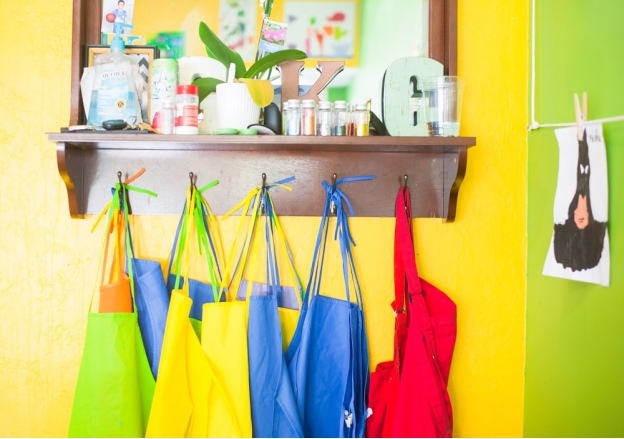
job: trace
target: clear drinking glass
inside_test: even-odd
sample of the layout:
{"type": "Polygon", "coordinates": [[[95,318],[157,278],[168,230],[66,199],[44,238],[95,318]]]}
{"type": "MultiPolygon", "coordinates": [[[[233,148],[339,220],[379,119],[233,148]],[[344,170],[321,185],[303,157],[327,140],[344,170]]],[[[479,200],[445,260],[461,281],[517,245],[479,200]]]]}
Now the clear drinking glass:
{"type": "Polygon", "coordinates": [[[422,87],[425,97],[425,112],[428,131],[430,136],[456,137],[459,135],[461,111],[464,86],[465,82],[464,78],[452,76],[439,76],[439,77],[424,78],[422,87]]]}

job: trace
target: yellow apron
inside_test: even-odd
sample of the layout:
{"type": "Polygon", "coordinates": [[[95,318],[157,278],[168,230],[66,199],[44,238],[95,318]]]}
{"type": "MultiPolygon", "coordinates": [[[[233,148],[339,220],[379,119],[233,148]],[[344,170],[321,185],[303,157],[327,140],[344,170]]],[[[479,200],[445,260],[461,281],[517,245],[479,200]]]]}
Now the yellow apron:
{"type": "MultiPolygon", "coordinates": [[[[252,437],[251,410],[249,392],[249,376],[247,342],[248,303],[235,300],[236,294],[232,294],[231,301],[220,302],[225,290],[221,287],[219,301],[203,305],[202,346],[217,379],[223,387],[226,399],[214,393],[209,400],[210,420],[217,419],[221,422],[211,422],[208,433],[209,437],[252,437]],[[230,401],[234,409],[233,413],[228,408],[230,401]]],[[[234,241],[223,278],[228,280],[235,243],[234,241]]],[[[239,207],[244,203],[247,211],[253,197],[251,193],[239,207]]],[[[230,291],[236,291],[239,283],[234,281],[230,283],[230,291]],[[237,286],[232,290],[232,284],[237,286]]],[[[246,215],[242,215],[236,237],[239,235],[246,215]]],[[[254,230],[255,216],[250,223],[249,234],[254,230]]],[[[246,240],[242,250],[249,249],[250,241],[246,240]]]]}
{"type": "MultiPolygon", "coordinates": [[[[183,289],[172,292],[164,338],[158,378],[147,429],[146,437],[176,437],[197,438],[212,437],[210,425],[224,423],[225,419],[211,418],[210,404],[219,399],[226,409],[233,413],[233,407],[227,400],[223,387],[211,367],[189,318],[192,301],[189,297],[188,282],[184,282],[183,289]]],[[[194,222],[194,197],[196,191],[189,191],[184,221],[189,228],[194,222]]],[[[185,238],[184,256],[185,260],[185,278],[188,278],[190,235],[190,231],[185,238]]]]}
{"type": "MultiPolygon", "coordinates": [[[[236,295],[244,273],[249,249],[254,257],[257,253],[257,239],[252,250],[253,233],[256,227],[260,203],[256,202],[247,232],[244,235],[243,247],[241,253],[241,260],[233,266],[233,256],[237,241],[233,243],[225,270],[224,279],[228,279],[230,271],[234,271],[229,287],[230,295],[229,301],[204,304],[201,343],[216,378],[223,387],[225,393],[230,398],[219,398],[216,393],[209,401],[210,419],[221,419],[219,423],[210,422],[208,436],[213,437],[252,437],[251,410],[249,392],[249,376],[247,339],[248,319],[248,301],[236,301],[236,295]],[[228,408],[230,401],[234,408],[233,415],[228,408]]],[[[297,326],[299,311],[295,310],[280,308],[279,311],[282,328],[284,349],[288,346],[297,326]]],[[[236,234],[238,240],[241,236],[241,231],[252,201],[261,191],[263,187],[257,187],[237,206],[223,218],[244,207],[236,234]]],[[[286,246],[282,229],[275,220],[285,252],[286,246]]],[[[250,294],[252,283],[248,282],[247,300],[250,294]]],[[[291,274],[295,280],[294,267],[289,266],[291,274]]],[[[221,288],[220,297],[225,289],[221,288]]],[[[290,190],[287,186],[278,185],[290,190]]]]}

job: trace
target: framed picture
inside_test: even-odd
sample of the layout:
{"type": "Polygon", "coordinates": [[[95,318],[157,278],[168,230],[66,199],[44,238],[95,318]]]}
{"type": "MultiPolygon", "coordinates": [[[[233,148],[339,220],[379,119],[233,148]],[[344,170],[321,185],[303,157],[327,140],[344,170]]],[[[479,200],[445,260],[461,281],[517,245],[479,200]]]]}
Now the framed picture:
{"type": "Polygon", "coordinates": [[[344,60],[346,67],[356,67],[358,63],[359,52],[360,0],[338,0],[334,1],[320,0],[286,0],[283,4],[283,17],[282,21],[288,25],[288,31],[285,48],[302,50],[307,53],[306,67],[315,67],[317,61],[344,60]]]}
{"type": "MultiPolygon", "coordinates": [[[[140,98],[141,112],[144,121],[149,121],[151,102],[151,90],[150,86],[151,82],[152,66],[154,60],[159,58],[160,54],[158,46],[127,45],[125,49],[125,54],[129,55],[136,59],[139,66],[140,86],[137,92],[140,98]]],[[[86,50],[86,67],[92,67],[97,56],[104,53],[110,53],[110,47],[105,45],[87,45],[86,50]]]]}

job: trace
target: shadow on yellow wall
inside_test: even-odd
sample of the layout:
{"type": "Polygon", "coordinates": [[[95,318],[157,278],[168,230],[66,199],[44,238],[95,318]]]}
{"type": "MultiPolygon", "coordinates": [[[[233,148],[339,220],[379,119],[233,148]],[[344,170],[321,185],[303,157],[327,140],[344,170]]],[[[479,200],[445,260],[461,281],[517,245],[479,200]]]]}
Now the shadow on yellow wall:
{"type": "MultiPolygon", "coordinates": [[[[68,124],[70,90],[71,0],[0,3],[0,39],[3,43],[0,77],[0,223],[0,436],[66,436],[84,336],[88,303],[94,284],[101,235],[89,233],[95,219],[70,220],[65,189],[57,172],[54,145],[48,142],[44,133],[68,124]]],[[[476,135],[479,143],[469,154],[469,168],[460,196],[457,222],[452,225],[426,219],[415,221],[418,259],[422,275],[448,293],[458,304],[459,329],[450,387],[455,413],[455,436],[522,436],[526,228],[526,92],[528,7],[526,0],[459,0],[459,70],[467,81],[462,130],[465,135],[476,135]]],[[[354,218],[353,231],[357,244],[355,256],[363,288],[370,342],[371,365],[390,357],[393,317],[391,310],[393,219],[354,218]]],[[[139,255],[165,261],[177,222],[175,217],[147,216],[134,219],[139,255]]],[[[301,274],[306,279],[319,218],[284,218],[283,224],[301,274]]],[[[232,240],[234,220],[221,225],[226,247],[232,240]]],[[[327,283],[328,291],[342,291],[340,273],[327,283]]]]}

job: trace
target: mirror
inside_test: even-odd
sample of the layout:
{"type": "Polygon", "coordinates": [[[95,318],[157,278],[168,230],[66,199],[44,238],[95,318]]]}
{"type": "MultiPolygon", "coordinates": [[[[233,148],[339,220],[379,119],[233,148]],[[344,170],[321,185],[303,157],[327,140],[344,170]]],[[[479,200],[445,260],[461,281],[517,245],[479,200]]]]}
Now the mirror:
{"type": "MultiPolygon", "coordinates": [[[[299,85],[311,85],[320,76],[315,67],[318,60],[345,60],[346,67],[322,94],[321,98],[329,101],[344,100],[354,103],[372,99],[373,110],[379,115],[381,82],[386,68],[397,58],[409,56],[428,56],[428,44],[429,0],[276,0],[269,19],[287,24],[288,28],[284,44],[286,48],[296,48],[310,54],[299,85]]],[[[133,44],[159,45],[161,57],[206,56],[206,49],[199,39],[198,30],[200,21],[204,21],[228,46],[240,53],[248,67],[256,57],[257,41],[262,21],[262,11],[257,0],[102,0],[102,23],[112,31],[112,25],[106,22],[106,15],[114,14],[116,19],[133,25],[135,29],[125,29],[124,34],[145,37],[133,44]]],[[[279,76],[274,69],[271,78],[279,76]]],[[[279,77],[272,82],[279,85],[279,77]]]]}

